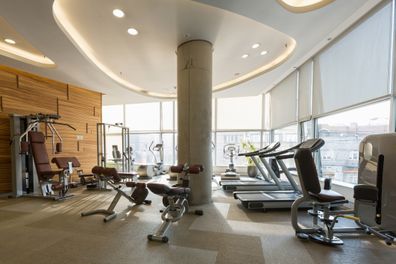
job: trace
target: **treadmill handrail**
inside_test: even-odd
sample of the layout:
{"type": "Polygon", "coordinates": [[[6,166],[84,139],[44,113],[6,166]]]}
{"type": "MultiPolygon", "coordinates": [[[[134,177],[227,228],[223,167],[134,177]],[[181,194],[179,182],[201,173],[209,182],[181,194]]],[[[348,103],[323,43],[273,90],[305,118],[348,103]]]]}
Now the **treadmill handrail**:
{"type": "MultiPolygon", "coordinates": [[[[321,148],[325,143],[324,139],[318,138],[316,139],[309,139],[294,146],[288,149],[276,152],[260,154],[259,156],[262,157],[276,157],[281,159],[285,159],[287,158],[282,158],[282,155],[287,154],[288,156],[294,153],[297,149],[302,148],[308,148],[313,152],[321,148]]],[[[292,157],[287,157],[290,158],[292,157]]]]}
{"type": "Polygon", "coordinates": [[[247,157],[256,156],[263,154],[265,154],[273,151],[280,147],[280,142],[273,142],[265,147],[255,151],[243,153],[239,153],[238,156],[243,156],[247,157]]]}

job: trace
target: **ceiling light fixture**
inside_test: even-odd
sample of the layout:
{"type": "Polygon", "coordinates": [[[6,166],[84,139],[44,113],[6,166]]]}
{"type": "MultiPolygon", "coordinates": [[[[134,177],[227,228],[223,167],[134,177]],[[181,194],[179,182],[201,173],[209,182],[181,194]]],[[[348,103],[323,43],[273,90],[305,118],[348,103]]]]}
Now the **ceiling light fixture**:
{"type": "Polygon", "coordinates": [[[9,44],[12,44],[13,45],[17,43],[12,39],[7,38],[3,40],[5,41],[5,42],[9,44]]]}
{"type": "Polygon", "coordinates": [[[255,49],[259,47],[261,45],[258,43],[256,43],[252,45],[252,48],[255,49]]]}
{"type": "Polygon", "coordinates": [[[112,12],[115,17],[121,18],[125,16],[125,13],[120,9],[114,9],[113,12],[112,12]]]}
{"type": "Polygon", "coordinates": [[[260,55],[265,55],[269,52],[265,50],[261,52],[260,55]]]}
{"type": "Polygon", "coordinates": [[[137,30],[134,28],[128,28],[127,32],[129,32],[127,33],[133,36],[135,36],[139,34],[138,30],[137,30]]]}
{"type": "Polygon", "coordinates": [[[243,60],[244,59],[248,57],[250,55],[246,54],[243,54],[245,55],[242,55],[243,60]]]}

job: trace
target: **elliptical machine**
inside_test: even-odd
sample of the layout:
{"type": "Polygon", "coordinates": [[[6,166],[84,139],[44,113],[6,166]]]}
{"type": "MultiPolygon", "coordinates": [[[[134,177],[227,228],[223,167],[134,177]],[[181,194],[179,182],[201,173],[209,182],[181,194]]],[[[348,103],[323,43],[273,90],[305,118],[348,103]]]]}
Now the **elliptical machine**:
{"type": "Polygon", "coordinates": [[[149,150],[152,155],[154,160],[154,164],[140,165],[139,166],[137,170],[138,176],[139,174],[139,179],[150,179],[155,176],[165,175],[167,172],[164,168],[164,164],[163,162],[164,158],[163,143],[159,143],[154,145],[154,141],[152,141],[149,146],[149,150]],[[157,157],[156,152],[158,153],[158,159],[157,157]]]}
{"type": "Polygon", "coordinates": [[[230,161],[228,168],[224,171],[226,172],[221,174],[221,180],[239,180],[239,175],[236,171],[236,169],[234,163],[234,158],[237,158],[239,153],[239,146],[235,144],[228,144],[224,145],[223,150],[224,158],[231,160],[230,161]]]}
{"type": "Polygon", "coordinates": [[[163,143],[159,143],[154,145],[154,141],[152,141],[149,147],[149,150],[152,154],[154,158],[155,164],[155,165],[153,168],[154,172],[154,176],[162,175],[166,174],[166,172],[163,167],[164,154],[163,143]],[[159,158],[158,160],[157,157],[155,154],[157,151],[159,158]]]}

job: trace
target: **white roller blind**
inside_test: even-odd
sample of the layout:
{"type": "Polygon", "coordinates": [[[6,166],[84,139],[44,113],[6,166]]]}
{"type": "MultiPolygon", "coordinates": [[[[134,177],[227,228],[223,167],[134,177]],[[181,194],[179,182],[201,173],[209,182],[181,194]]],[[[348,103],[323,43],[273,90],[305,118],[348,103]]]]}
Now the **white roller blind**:
{"type": "Polygon", "coordinates": [[[294,72],[286,78],[276,86],[270,91],[270,115],[271,129],[279,128],[297,121],[297,117],[296,113],[297,109],[297,72],[294,72]]]}
{"type": "Polygon", "coordinates": [[[257,96],[240,97],[226,98],[219,98],[217,101],[217,129],[261,129],[262,123],[262,94],[257,96]]]}
{"type": "Polygon", "coordinates": [[[298,99],[298,121],[306,121],[311,119],[312,113],[312,88],[313,66],[313,61],[309,60],[299,68],[299,74],[298,99]]]}
{"type": "Polygon", "coordinates": [[[386,95],[389,89],[388,86],[390,55],[391,33],[391,4],[389,3],[348,33],[329,48],[317,55],[314,59],[314,80],[313,109],[314,115],[318,115],[346,107],[386,95]]]}

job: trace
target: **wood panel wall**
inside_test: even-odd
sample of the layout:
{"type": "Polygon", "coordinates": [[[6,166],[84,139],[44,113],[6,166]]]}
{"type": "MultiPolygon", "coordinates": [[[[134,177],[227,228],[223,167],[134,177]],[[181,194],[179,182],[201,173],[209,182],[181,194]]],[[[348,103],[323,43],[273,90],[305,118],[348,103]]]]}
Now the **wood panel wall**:
{"type": "Polygon", "coordinates": [[[56,113],[61,116],[60,122],[69,124],[76,128],[76,131],[66,127],[60,126],[55,126],[63,139],[63,152],[59,154],[53,154],[49,139],[47,143],[47,148],[50,159],[54,156],[74,156],[78,158],[85,172],[89,172],[92,166],[96,164],[96,123],[101,122],[101,116],[102,94],[67,84],[45,78],[0,65],[0,193],[11,192],[11,171],[10,126],[9,115],[14,114],[27,115],[37,113],[46,113],[44,114],[56,113]]]}

